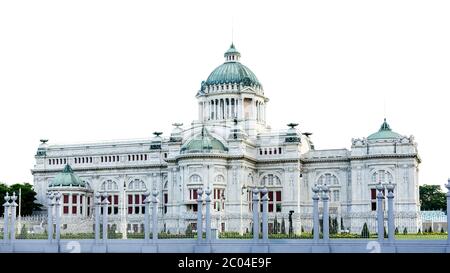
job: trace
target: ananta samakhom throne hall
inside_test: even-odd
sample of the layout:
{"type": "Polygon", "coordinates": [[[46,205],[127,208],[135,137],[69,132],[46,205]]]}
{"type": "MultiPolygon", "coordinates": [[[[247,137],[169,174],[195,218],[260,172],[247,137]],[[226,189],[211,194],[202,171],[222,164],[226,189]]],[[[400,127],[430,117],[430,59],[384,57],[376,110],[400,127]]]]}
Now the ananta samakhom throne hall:
{"type": "Polygon", "coordinates": [[[241,55],[233,45],[224,54],[225,62],[213,70],[195,94],[198,106],[198,115],[188,128],[176,122],[170,135],[156,133],[147,139],[58,145],[43,139],[35,155],[36,163],[32,171],[38,202],[46,206],[48,190],[62,192],[62,232],[92,232],[94,192],[106,192],[109,196],[109,226],[120,232],[142,232],[145,208],[144,204],[145,194],[155,189],[159,192],[159,230],[172,233],[183,233],[188,229],[196,230],[197,189],[210,187],[211,191],[212,225],[221,231],[248,232],[252,230],[251,189],[264,186],[268,189],[269,230],[273,229],[275,223],[287,222],[290,215],[294,233],[311,232],[312,224],[312,187],[316,184],[329,185],[330,217],[339,225],[339,229],[359,233],[366,222],[372,231],[376,230],[376,185],[380,182],[384,184],[394,183],[396,192],[395,205],[396,226],[401,232],[406,227],[409,232],[416,232],[420,226],[418,167],[420,160],[414,138],[395,133],[385,119],[380,126],[374,125],[374,132],[365,137],[351,139],[351,149],[320,150],[312,144],[311,133],[303,132],[292,122],[283,130],[272,130],[266,121],[266,106],[269,101],[262,84],[253,72],[240,61],[241,55]]]}

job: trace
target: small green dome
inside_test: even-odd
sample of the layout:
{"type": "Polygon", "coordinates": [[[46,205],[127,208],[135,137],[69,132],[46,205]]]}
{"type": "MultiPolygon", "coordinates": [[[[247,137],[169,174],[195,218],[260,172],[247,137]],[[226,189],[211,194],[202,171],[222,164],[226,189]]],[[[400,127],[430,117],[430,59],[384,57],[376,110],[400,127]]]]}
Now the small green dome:
{"type": "Polygon", "coordinates": [[[62,172],[57,175],[49,185],[49,187],[66,187],[70,186],[75,187],[86,187],[86,186],[85,182],[81,180],[78,176],[74,174],[72,168],[67,164],[64,168],[62,172]]]}
{"type": "Polygon", "coordinates": [[[384,121],[379,130],[379,131],[368,136],[368,140],[388,139],[397,139],[402,137],[401,135],[391,130],[390,126],[389,125],[386,121],[386,119],[384,119],[384,121]]]}
{"type": "Polygon", "coordinates": [[[254,85],[261,86],[261,84],[253,72],[247,67],[239,62],[240,54],[235,48],[233,44],[231,46],[224,55],[226,60],[225,63],[214,69],[207,79],[205,83],[206,85],[225,84],[229,83],[234,84],[238,84],[242,83],[246,86],[254,85]]]}
{"type": "Polygon", "coordinates": [[[204,127],[201,133],[197,135],[189,141],[182,146],[181,151],[183,153],[193,153],[214,152],[223,152],[228,151],[228,148],[220,141],[208,133],[208,132],[204,127]]]}

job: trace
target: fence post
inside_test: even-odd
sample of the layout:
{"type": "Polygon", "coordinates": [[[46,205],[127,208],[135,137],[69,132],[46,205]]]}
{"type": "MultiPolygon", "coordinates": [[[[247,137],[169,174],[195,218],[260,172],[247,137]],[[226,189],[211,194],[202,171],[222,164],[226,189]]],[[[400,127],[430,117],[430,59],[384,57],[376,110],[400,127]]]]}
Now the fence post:
{"type": "MultiPolygon", "coordinates": [[[[450,244],[450,210],[450,177],[448,180],[448,183],[445,185],[448,191],[446,195],[447,201],[447,238],[449,246],[450,244]]],[[[449,248],[450,250],[450,245],[449,248]]]]}
{"type": "Polygon", "coordinates": [[[17,200],[17,197],[14,191],[13,194],[11,198],[11,233],[10,231],[11,239],[11,243],[14,243],[15,240],[16,230],[15,224],[16,220],[16,209],[18,205],[15,201],[17,200]]]}
{"type": "Polygon", "coordinates": [[[258,204],[259,198],[258,193],[259,195],[259,190],[256,188],[255,187],[252,191],[253,195],[253,203],[252,207],[253,213],[253,240],[256,241],[259,239],[259,211],[258,204]]]}
{"type": "Polygon", "coordinates": [[[384,238],[384,218],[383,199],[384,199],[383,190],[384,188],[380,181],[380,183],[376,186],[377,192],[378,190],[377,197],[377,221],[378,227],[377,225],[378,231],[377,229],[378,236],[378,240],[383,242],[384,238]]]}
{"type": "Polygon", "coordinates": [[[61,203],[60,205],[61,194],[60,192],[56,192],[55,195],[55,220],[56,238],[55,238],[59,246],[60,238],[60,211],[61,203]]]}
{"type": "Polygon", "coordinates": [[[386,184],[386,188],[388,191],[387,197],[388,199],[388,238],[390,243],[394,243],[395,229],[394,209],[394,191],[395,185],[391,183],[386,184]]]}
{"type": "Polygon", "coordinates": [[[200,243],[202,240],[202,232],[203,234],[202,227],[202,201],[203,203],[202,196],[203,192],[201,188],[200,187],[197,191],[197,203],[198,201],[197,210],[197,238],[200,243]]]}
{"type": "Polygon", "coordinates": [[[313,193],[314,193],[312,198],[313,200],[313,240],[316,242],[318,242],[319,238],[319,232],[320,234],[319,227],[320,226],[319,219],[319,210],[318,206],[319,200],[319,188],[316,183],[312,188],[313,193]]]}
{"type": "Polygon", "coordinates": [[[145,205],[144,225],[144,237],[145,243],[148,243],[149,241],[149,235],[150,231],[149,224],[150,206],[151,200],[151,193],[149,192],[145,193],[146,197],[144,201],[145,205]]]}
{"type": "Polygon", "coordinates": [[[323,209],[323,239],[324,241],[328,241],[329,239],[329,206],[328,201],[329,203],[329,196],[328,194],[329,190],[325,183],[322,187],[322,191],[323,209]]]}
{"type": "Polygon", "coordinates": [[[108,196],[107,192],[104,192],[103,195],[103,202],[102,200],[103,208],[103,220],[102,227],[103,231],[102,238],[103,241],[106,245],[107,239],[108,230],[107,232],[108,227],[107,225],[108,223],[108,204],[110,203],[108,200],[108,196]]]}
{"type": "Polygon", "coordinates": [[[211,238],[211,224],[210,205],[210,201],[211,201],[210,197],[211,191],[208,186],[208,188],[205,191],[206,196],[205,199],[206,204],[205,205],[205,212],[206,236],[206,241],[209,242],[210,242],[211,238]]]}
{"type": "Polygon", "coordinates": [[[54,205],[53,200],[54,196],[53,192],[49,192],[48,195],[48,228],[47,226],[48,232],[48,239],[49,243],[52,243],[53,237],[53,207],[54,205]]]}
{"type": "Polygon", "coordinates": [[[158,195],[158,191],[155,189],[152,194],[153,194],[153,198],[152,200],[153,204],[152,211],[152,224],[152,239],[154,244],[158,243],[157,242],[158,236],[158,220],[157,207],[158,201],[157,197],[158,195]]]}
{"type": "Polygon", "coordinates": [[[264,242],[268,242],[268,198],[268,192],[267,188],[263,188],[261,191],[262,195],[263,193],[262,200],[263,204],[262,221],[262,228],[263,240],[264,242]]]}
{"type": "Polygon", "coordinates": [[[101,198],[101,194],[98,192],[96,192],[95,195],[95,243],[97,244],[99,243],[100,235],[100,214],[101,198]]]}
{"type": "Polygon", "coordinates": [[[10,202],[9,204],[10,197],[8,192],[7,191],[5,198],[4,196],[5,203],[3,204],[4,208],[4,226],[3,233],[4,231],[3,238],[5,244],[8,240],[9,234],[8,228],[9,230],[9,212],[10,202]]]}

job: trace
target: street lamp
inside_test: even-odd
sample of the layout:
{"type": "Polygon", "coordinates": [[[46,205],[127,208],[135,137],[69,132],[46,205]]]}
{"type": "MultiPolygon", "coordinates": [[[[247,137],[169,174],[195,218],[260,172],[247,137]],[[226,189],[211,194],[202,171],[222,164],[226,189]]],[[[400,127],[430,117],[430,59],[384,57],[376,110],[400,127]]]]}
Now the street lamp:
{"type": "Polygon", "coordinates": [[[241,188],[240,205],[240,235],[243,235],[243,203],[243,196],[247,191],[247,186],[245,185],[244,184],[241,188]]]}

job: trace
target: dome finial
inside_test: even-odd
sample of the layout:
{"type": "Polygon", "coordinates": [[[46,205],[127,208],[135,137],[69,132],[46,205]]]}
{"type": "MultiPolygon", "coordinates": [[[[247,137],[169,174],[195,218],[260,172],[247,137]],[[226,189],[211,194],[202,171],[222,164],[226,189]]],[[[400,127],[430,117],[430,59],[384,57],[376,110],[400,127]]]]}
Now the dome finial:
{"type": "Polygon", "coordinates": [[[224,56],[225,58],[225,62],[238,62],[240,58],[240,54],[236,49],[234,44],[233,41],[232,42],[229,49],[225,52],[224,56]]]}
{"type": "Polygon", "coordinates": [[[386,118],[384,118],[384,121],[382,125],[381,126],[379,131],[391,131],[391,129],[389,125],[386,120],[386,118]]]}

